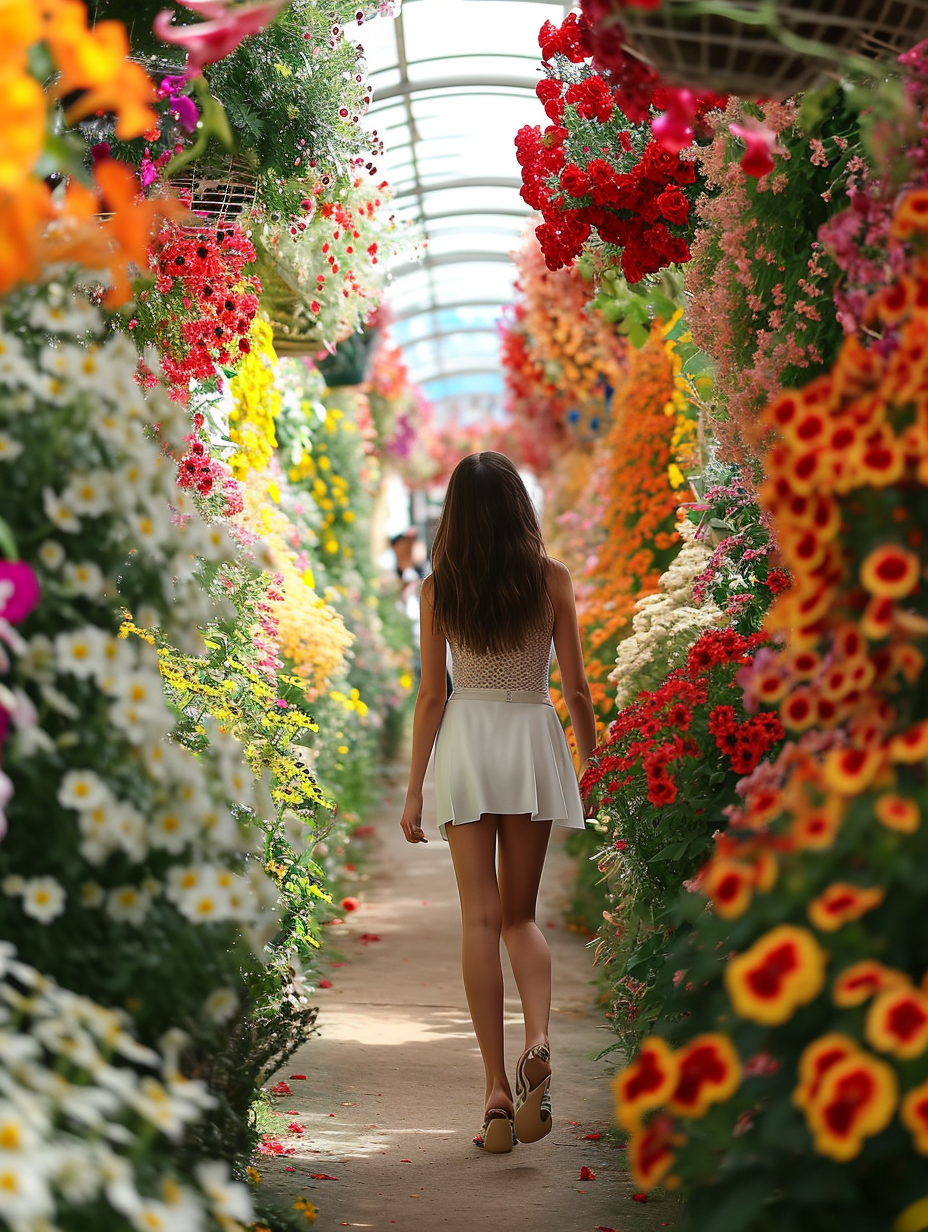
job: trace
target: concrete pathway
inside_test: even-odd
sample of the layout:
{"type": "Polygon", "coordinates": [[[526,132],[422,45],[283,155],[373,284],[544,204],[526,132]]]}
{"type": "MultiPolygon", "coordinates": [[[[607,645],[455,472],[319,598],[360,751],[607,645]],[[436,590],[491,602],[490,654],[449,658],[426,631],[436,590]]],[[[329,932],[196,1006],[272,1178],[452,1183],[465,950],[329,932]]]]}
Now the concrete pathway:
{"type": "MultiPolygon", "coordinates": [[[[326,974],[333,986],[319,991],[319,1031],[275,1078],[286,1080],[293,1094],[274,1097],[278,1140],[293,1154],[261,1157],[262,1190],[289,1202],[305,1196],[319,1211],[313,1232],[348,1227],[400,1232],[472,1232],[481,1228],[521,1232],[643,1232],[672,1225],[681,1210],[673,1200],[654,1198],[645,1205],[631,1200],[635,1189],[624,1169],[622,1150],[589,1136],[610,1127],[612,1104],[609,1081],[615,1065],[592,1060],[613,1038],[595,998],[591,956],[583,940],[563,928],[563,907],[572,867],[562,848],[563,831],[555,830],[541,893],[539,921],[546,929],[555,964],[552,1032],[554,1131],[538,1145],[518,1145],[511,1154],[491,1157],[470,1143],[482,1120],[483,1071],[466,1006],[459,967],[460,919],[449,849],[436,833],[427,846],[409,847],[398,826],[404,789],[397,776],[386,782],[377,817],[373,873],[359,889],[360,908],[328,931],[326,974]],[[580,1180],[584,1166],[595,1172],[595,1179],[580,1180]],[[287,1131],[293,1122],[305,1129],[302,1135],[287,1131]]],[[[507,966],[507,1041],[513,1070],[522,1043],[516,987],[507,966]]]]}

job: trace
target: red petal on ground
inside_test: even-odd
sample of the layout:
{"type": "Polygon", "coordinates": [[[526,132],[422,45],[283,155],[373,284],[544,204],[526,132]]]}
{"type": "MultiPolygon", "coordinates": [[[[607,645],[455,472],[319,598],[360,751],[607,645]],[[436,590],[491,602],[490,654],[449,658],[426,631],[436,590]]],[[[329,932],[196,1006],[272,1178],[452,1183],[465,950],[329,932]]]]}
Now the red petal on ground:
{"type": "Polygon", "coordinates": [[[290,1173],[297,1171],[292,1166],[288,1166],[284,1168],[286,1172],[292,1172],[290,1173]]]}
{"type": "Polygon", "coordinates": [[[649,1194],[642,1192],[641,1193],[632,1194],[632,1200],[637,1202],[644,1203],[649,1202],[649,1194]]]}
{"type": "Polygon", "coordinates": [[[300,1122],[291,1122],[287,1127],[289,1132],[299,1135],[303,1134],[305,1132],[305,1128],[300,1122]]]}
{"type": "Polygon", "coordinates": [[[346,964],[343,962],[338,962],[334,961],[329,964],[332,968],[341,968],[346,964]]]}
{"type": "Polygon", "coordinates": [[[326,989],[332,987],[332,982],[327,979],[320,979],[318,983],[317,987],[321,989],[326,989]]]}
{"type": "Polygon", "coordinates": [[[365,933],[361,935],[360,940],[362,944],[368,944],[372,942],[378,942],[382,939],[379,935],[371,933],[365,933]]]}
{"type": "Polygon", "coordinates": [[[557,927],[557,922],[550,920],[546,922],[546,928],[553,929],[557,927]]]}
{"type": "Polygon", "coordinates": [[[286,1094],[288,1095],[293,1093],[287,1082],[281,1081],[270,1088],[272,1094],[282,1095],[286,1094]]]}
{"type": "Polygon", "coordinates": [[[580,1172],[579,1179],[584,1181],[595,1180],[596,1178],[595,1173],[589,1166],[582,1166],[580,1172]]]}
{"type": "Polygon", "coordinates": [[[590,1133],[583,1136],[582,1140],[597,1141],[601,1139],[602,1135],[601,1133],[590,1133]]]}
{"type": "Polygon", "coordinates": [[[310,1178],[316,1180],[328,1180],[337,1181],[338,1177],[323,1173],[310,1174],[310,1178]]]}
{"type": "Polygon", "coordinates": [[[617,1230],[603,1226],[599,1226],[596,1230],[596,1232],[615,1232],[617,1230]]]}
{"type": "Polygon", "coordinates": [[[293,1074],[289,1076],[290,1080],[306,1080],[307,1076],[304,1074],[293,1074]]]}
{"type": "Polygon", "coordinates": [[[401,1159],[400,1162],[403,1163],[411,1163],[411,1159],[401,1159]]]}
{"type": "Polygon", "coordinates": [[[568,1121],[568,1125],[575,1127],[580,1125],[580,1122],[572,1121],[568,1121]]]}

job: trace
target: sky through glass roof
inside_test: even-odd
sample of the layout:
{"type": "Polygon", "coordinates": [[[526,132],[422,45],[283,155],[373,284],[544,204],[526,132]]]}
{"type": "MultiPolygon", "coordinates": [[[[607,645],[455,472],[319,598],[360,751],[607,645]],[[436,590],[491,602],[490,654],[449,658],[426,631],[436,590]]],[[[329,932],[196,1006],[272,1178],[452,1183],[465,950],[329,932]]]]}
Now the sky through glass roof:
{"type": "Polygon", "coordinates": [[[540,73],[537,33],[545,19],[557,21],[573,6],[560,0],[405,0],[396,21],[377,20],[363,26],[358,35],[369,65],[374,97],[365,123],[384,141],[385,152],[377,167],[393,188],[396,215],[417,221],[427,242],[426,255],[416,263],[395,267],[388,302],[394,315],[393,334],[403,348],[411,374],[441,411],[458,410],[463,416],[498,411],[503,393],[496,324],[502,307],[512,301],[515,270],[508,254],[517,244],[529,212],[519,194],[521,180],[513,143],[519,127],[545,119],[533,92],[540,73]]]}

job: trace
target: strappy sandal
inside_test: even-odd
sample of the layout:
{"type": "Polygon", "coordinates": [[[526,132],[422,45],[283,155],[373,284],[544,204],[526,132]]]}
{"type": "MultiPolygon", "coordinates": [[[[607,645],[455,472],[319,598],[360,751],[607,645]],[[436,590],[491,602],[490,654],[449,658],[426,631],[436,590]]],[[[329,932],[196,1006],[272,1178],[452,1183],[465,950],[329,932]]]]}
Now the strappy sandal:
{"type": "Polygon", "coordinates": [[[503,1109],[492,1108],[487,1110],[486,1117],[480,1131],[473,1139],[474,1144],[490,1153],[511,1153],[516,1140],[512,1114],[503,1109]]]}
{"type": "Polygon", "coordinates": [[[533,1059],[547,1064],[550,1060],[550,1052],[546,1045],[536,1045],[523,1053],[519,1060],[516,1073],[516,1093],[514,1123],[514,1130],[517,1141],[525,1143],[537,1142],[552,1130],[552,1114],[550,1092],[551,1074],[547,1074],[537,1085],[531,1086],[525,1074],[526,1064],[533,1059]]]}

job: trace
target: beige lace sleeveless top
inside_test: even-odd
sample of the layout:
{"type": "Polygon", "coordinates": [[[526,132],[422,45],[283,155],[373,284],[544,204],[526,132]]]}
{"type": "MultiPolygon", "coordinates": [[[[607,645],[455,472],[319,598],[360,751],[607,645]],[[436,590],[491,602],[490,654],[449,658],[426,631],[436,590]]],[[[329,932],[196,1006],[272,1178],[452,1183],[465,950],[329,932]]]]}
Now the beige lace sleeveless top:
{"type": "Polygon", "coordinates": [[[554,612],[550,600],[546,594],[543,620],[525,636],[525,644],[521,649],[496,653],[476,652],[451,640],[452,678],[454,688],[491,688],[540,691],[548,692],[551,665],[554,612]]]}

